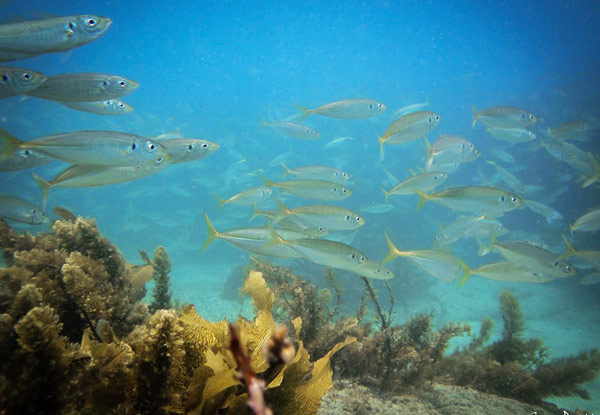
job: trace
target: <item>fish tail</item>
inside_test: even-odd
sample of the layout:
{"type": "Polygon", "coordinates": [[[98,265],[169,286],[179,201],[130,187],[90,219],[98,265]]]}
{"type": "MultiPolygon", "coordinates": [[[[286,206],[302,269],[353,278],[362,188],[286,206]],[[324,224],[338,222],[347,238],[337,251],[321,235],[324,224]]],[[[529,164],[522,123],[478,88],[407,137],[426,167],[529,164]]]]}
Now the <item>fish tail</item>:
{"type": "Polygon", "coordinates": [[[205,218],[208,230],[208,236],[204,244],[201,249],[201,251],[204,251],[214,240],[219,234],[217,230],[214,227],[209,218],[207,214],[205,212],[205,218]]]}
{"type": "Polygon", "coordinates": [[[253,206],[253,214],[250,218],[248,222],[250,222],[256,218],[257,216],[261,215],[261,212],[260,212],[256,203],[254,203],[253,206]]]}
{"type": "Polygon", "coordinates": [[[20,148],[21,141],[0,127],[0,161],[3,161],[11,155],[20,148]]]}
{"type": "Polygon", "coordinates": [[[384,139],[386,138],[380,137],[378,135],[378,140],[380,145],[380,149],[382,161],[384,158],[384,150],[383,146],[386,140],[384,139]]]}
{"type": "Polygon", "coordinates": [[[586,188],[600,179],[600,163],[596,157],[590,152],[588,150],[587,154],[588,158],[593,167],[594,171],[594,172],[591,177],[587,178],[582,184],[582,188],[586,188]]]}
{"type": "Polygon", "coordinates": [[[42,211],[46,212],[47,201],[49,192],[52,186],[51,184],[33,172],[32,175],[34,179],[42,191],[42,211]]]}
{"type": "Polygon", "coordinates": [[[217,202],[217,210],[221,210],[225,204],[226,202],[226,200],[221,198],[217,195],[216,194],[212,194],[212,195],[215,199],[217,202]]]}
{"type": "Polygon", "coordinates": [[[270,236],[269,242],[262,246],[262,249],[264,249],[272,247],[285,242],[281,237],[276,231],[274,227],[269,223],[267,227],[269,232],[270,236]]]}
{"type": "Polygon", "coordinates": [[[414,190],[420,198],[416,209],[417,213],[427,201],[428,200],[432,197],[424,193],[417,189],[414,189],[414,190]]]}
{"type": "Polygon", "coordinates": [[[465,263],[462,260],[458,259],[458,260],[461,265],[463,269],[463,271],[461,275],[461,279],[460,279],[458,284],[458,288],[461,288],[469,279],[472,274],[472,271],[470,267],[465,263]]]}
{"type": "Polygon", "coordinates": [[[384,234],[388,245],[389,251],[388,255],[386,257],[382,262],[384,264],[392,260],[398,256],[400,251],[398,250],[387,234],[384,230],[384,234]]]}
{"type": "Polygon", "coordinates": [[[264,182],[267,187],[272,187],[276,185],[276,183],[265,177],[261,175],[260,176],[264,182]]]}
{"type": "Polygon", "coordinates": [[[475,107],[476,106],[472,106],[473,118],[471,128],[473,128],[476,124],[478,116],[478,113],[475,107]]]}
{"type": "Polygon", "coordinates": [[[268,126],[268,122],[266,120],[262,119],[261,122],[260,126],[262,127],[260,128],[264,128],[268,126]]]}
{"type": "Polygon", "coordinates": [[[492,249],[492,244],[488,245],[486,245],[483,243],[478,239],[476,239],[479,247],[478,252],[478,256],[484,256],[490,253],[492,249]]]}
{"type": "Polygon", "coordinates": [[[300,122],[306,118],[310,115],[312,111],[310,109],[300,105],[296,104],[297,109],[300,111],[299,120],[298,118],[297,122],[300,122]]]}
{"type": "Polygon", "coordinates": [[[567,238],[563,232],[562,237],[566,248],[565,252],[555,259],[557,260],[555,261],[559,261],[570,256],[575,255],[577,254],[577,250],[575,249],[567,238]]]}
{"type": "Polygon", "coordinates": [[[272,222],[274,224],[275,224],[282,220],[285,216],[288,209],[278,198],[274,198],[276,203],[277,210],[277,214],[272,222]]]}
{"type": "Polygon", "coordinates": [[[385,199],[385,203],[387,203],[388,199],[389,196],[391,192],[387,192],[385,189],[381,188],[382,192],[384,193],[385,199]]]}
{"type": "Polygon", "coordinates": [[[282,160],[280,163],[282,167],[284,170],[282,177],[282,179],[286,177],[289,174],[290,170],[284,163],[282,160]]]}

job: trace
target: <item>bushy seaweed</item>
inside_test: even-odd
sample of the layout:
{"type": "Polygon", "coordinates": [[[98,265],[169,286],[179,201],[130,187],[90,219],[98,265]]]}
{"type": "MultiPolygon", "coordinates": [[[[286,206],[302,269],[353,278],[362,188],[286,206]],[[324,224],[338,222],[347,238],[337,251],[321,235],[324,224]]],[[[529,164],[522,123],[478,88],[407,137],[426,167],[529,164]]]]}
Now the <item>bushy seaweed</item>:
{"type": "Polygon", "coordinates": [[[172,309],[171,298],[171,294],[169,289],[170,283],[169,274],[171,270],[171,263],[165,247],[160,246],[154,249],[154,256],[151,262],[151,264],[154,270],[153,279],[155,284],[152,292],[153,300],[149,307],[150,311],[153,312],[162,309],[172,309]]]}

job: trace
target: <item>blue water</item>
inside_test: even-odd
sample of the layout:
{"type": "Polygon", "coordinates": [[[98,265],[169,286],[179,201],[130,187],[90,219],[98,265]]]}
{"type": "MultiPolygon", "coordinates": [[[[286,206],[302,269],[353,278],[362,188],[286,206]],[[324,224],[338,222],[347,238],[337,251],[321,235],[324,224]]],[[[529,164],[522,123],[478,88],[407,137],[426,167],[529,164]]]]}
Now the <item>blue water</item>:
{"type": "MultiPolygon", "coordinates": [[[[529,198],[549,204],[565,217],[564,223],[552,227],[540,216],[526,209],[510,212],[501,220],[514,235],[546,243],[556,254],[563,251],[560,234],[581,214],[600,205],[597,186],[581,189],[574,171],[531,143],[511,146],[487,136],[481,124],[471,130],[472,104],[480,109],[497,105],[521,106],[541,119],[534,127],[537,134],[578,118],[598,122],[600,89],[599,3],[595,1],[556,2],[482,1],[256,2],[224,1],[214,2],[33,2],[9,2],[0,12],[28,16],[39,10],[57,15],[89,13],[110,17],[114,24],[101,39],[67,53],[51,54],[9,64],[53,74],[72,72],[104,72],[136,79],[142,86],[125,99],[136,111],[121,117],[105,117],[74,111],[48,101],[16,97],[0,101],[0,126],[25,141],[44,134],[82,130],[109,129],[151,136],[179,129],[186,136],[216,141],[222,148],[202,162],[173,166],[156,176],[126,184],[90,189],[53,189],[48,206],[64,206],[77,214],[95,218],[101,229],[131,262],[139,262],[137,250],[166,246],[173,262],[173,297],[197,304],[201,313],[210,318],[236,317],[240,305],[223,288],[231,273],[248,263],[248,254],[219,240],[201,254],[206,232],[203,214],[208,213],[218,230],[246,226],[253,208],[228,205],[219,212],[213,195],[229,197],[245,189],[263,184],[257,172],[274,180],[281,177],[280,159],[290,167],[324,164],[344,169],[354,178],[353,195],[340,204],[357,211],[384,201],[380,189],[392,187],[382,167],[401,180],[423,165],[423,140],[400,146],[385,146],[386,158],[381,160],[377,138],[395,118],[394,113],[404,106],[425,102],[442,117],[439,126],[429,137],[431,142],[441,134],[461,135],[474,142],[484,156],[452,173],[444,186],[481,185],[494,176],[490,150],[502,148],[516,158],[520,169],[514,173],[525,184],[542,186],[542,190],[529,198]],[[305,123],[323,134],[318,141],[299,141],[260,127],[261,120],[277,121],[298,113],[295,103],[313,108],[332,101],[359,97],[376,99],[389,107],[382,115],[362,120],[341,120],[312,115],[305,123]],[[348,136],[354,139],[324,150],[327,141],[348,136]],[[547,198],[562,186],[568,186],[556,199],[547,198]]],[[[389,265],[398,276],[390,283],[396,299],[395,319],[399,324],[415,313],[436,310],[436,323],[461,320],[475,325],[489,314],[501,326],[496,295],[502,290],[512,290],[521,302],[529,336],[541,337],[556,358],[600,345],[600,286],[580,286],[577,278],[536,285],[498,283],[473,277],[463,288],[436,280],[399,258],[389,265]]],[[[383,233],[386,229],[400,249],[430,249],[434,233],[458,216],[450,210],[430,203],[416,213],[417,196],[389,198],[396,208],[384,214],[364,214],[367,224],[357,232],[351,244],[378,261],[388,253],[383,233]]],[[[28,171],[2,174],[2,191],[40,203],[41,195],[28,171]]],[[[500,257],[477,257],[477,243],[469,240],[453,245],[453,251],[473,268],[500,257]]],[[[342,274],[348,313],[362,294],[362,283],[351,274],[342,274]]],[[[591,384],[592,402],[571,399],[555,401],[600,411],[600,384],[591,384]]],[[[599,250],[597,233],[576,233],[577,249],[599,250]]],[[[598,155],[599,147],[597,134],[576,145],[598,155]]],[[[35,171],[50,179],[65,166],[57,162],[35,171]]],[[[307,263],[295,263],[297,271],[320,269],[307,263]]],[[[304,201],[289,197],[285,203],[298,207],[304,201]]]]}

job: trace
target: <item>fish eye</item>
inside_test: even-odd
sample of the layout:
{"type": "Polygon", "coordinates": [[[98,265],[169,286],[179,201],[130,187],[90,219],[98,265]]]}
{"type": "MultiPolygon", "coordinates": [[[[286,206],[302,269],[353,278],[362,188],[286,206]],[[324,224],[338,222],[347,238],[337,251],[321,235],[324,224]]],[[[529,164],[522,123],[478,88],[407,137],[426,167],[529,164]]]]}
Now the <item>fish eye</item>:
{"type": "Polygon", "coordinates": [[[119,84],[121,87],[125,87],[127,86],[127,82],[125,80],[121,80],[119,83],[119,84]]]}
{"type": "Polygon", "coordinates": [[[31,155],[31,151],[29,149],[25,149],[23,152],[24,155],[27,156],[31,155]]]}
{"type": "Polygon", "coordinates": [[[361,263],[365,261],[367,259],[363,256],[360,256],[359,261],[361,263]]]}
{"type": "Polygon", "coordinates": [[[390,275],[390,271],[386,271],[386,275],[390,275]]]}
{"type": "Polygon", "coordinates": [[[439,119],[439,115],[435,115],[434,119],[436,120],[434,121],[438,121],[439,119]]]}
{"type": "Polygon", "coordinates": [[[498,229],[498,231],[503,231],[504,227],[503,229],[503,226],[499,226],[498,229]]]}
{"type": "Polygon", "coordinates": [[[156,149],[156,145],[154,143],[150,142],[148,142],[147,145],[147,149],[152,152],[154,152],[156,149]]]}
{"type": "Polygon", "coordinates": [[[359,222],[361,221],[361,218],[358,216],[356,216],[355,219],[358,223],[359,222]]]}
{"type": "Polygon", "coordinates": [[[502,203],[505,199],[505,198],[504,195],[500,196],[500,200],[502,203]]]}
{"type": "Polygon", "coordinates": [[[516,197],[513,196],[511,199],[512,202],[516,202],[517,201],[516,197]]]}
{"type": "Polygon", "coordinates": [[[383,108],[383,104],[379,103],[376,105],[380,108],[383,108]]]}
{"type": "Polygon", "coordinates": [[[347,189],[345,188],[343,188],[342,192],[345,193],[347,192],[347,189]]]}
{"type": "Polygon", "coordinates": [[[324,228],[323,227],[319,227],[318,230],[319,232],[323,232],[324,230],[324,228]]]}
{"type": "Polygon", "coordinates": [[[22,78],[27,81],[31,79],[32,77],[31,73],[27,72],[25,72],[24,74],[23,72],[22,78]]]}
{"type": "Polygon", "coordinates": [[[94,18],[90,18],[86,20],[86,24],[90,27],[94,27],[97,23],[97,22],[94,18]]]}
{"type": "Polygon", "coordinates": [[[529,114],[529,117],[532,121],[534,117],[534,115],[533,114],[529,114]]]}
{"type": "Polygon", "coordinates": [[[37,209],[34,208],[32,211],[33,214],[36,214],[37,213],[37,209]]]}
{"type": "Polygon", "coordinates": [[[568,265],[564,268],[568,271],[572,270],[571,269],[570,265],[568,265]]]}
{"type": "Polygon", "coordinates": [[[163,162],[163,158],[161,157],[160,157],[155,160],[155,164],[159,165],[160,164],[163,162]]]}
{"type": "Polygon", "coordinates": [[[203,148],[205,149],[209,147],[208,143],[203,143],[202,145],[202,149],[203,148]]]}
{"type": "Polygon", "coordinates": [[[118,104],[119,108],[125,108],[125,104],[124,104],[121,102],[118,104]]]}
{"type": "Polygon", "coordinates": [[[474,150],[475,154],[479,154],[481,152],[477,149],[474,150]]]}
{"type": "Polygon", "coordinates": [[[558,261],[554,262],[553,266],[557,266],[558,265],[558,261]]]}
{"type": "Polygon", "coordinates": [[[473,148],[473,144],[471,143],[469,143],[469,148],[473,148]]]}
{"type": "Polygon", "coordinates": [[[343,172],[342,171],[342,176],[345,177],[347,177],[347,174],[343,172]]]}

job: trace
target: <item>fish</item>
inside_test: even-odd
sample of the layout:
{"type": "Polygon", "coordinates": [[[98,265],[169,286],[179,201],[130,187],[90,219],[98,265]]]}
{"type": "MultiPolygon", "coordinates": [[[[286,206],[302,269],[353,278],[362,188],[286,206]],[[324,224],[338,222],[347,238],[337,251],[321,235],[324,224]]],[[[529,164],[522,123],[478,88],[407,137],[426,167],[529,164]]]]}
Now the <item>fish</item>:
{"type": "Polygon", "coordinates": [[[324,166],[304,166],[291,169],[285,165],[282,160],[281,165],[284,170],[282,177],[283,178],[287,177],[288,175],[295,179],[305,179],[329,181],[342,184],[349,181],[350,175],[343,171],[332,167],[324,166]]]}
{"type": "Polygon", "coordinates": [[[416,174],[401,182],[392,188],[389,192],[381,189],[384,194],[386,203],[390,195],[408,195],[415,194],[415,190],[418,190],[422,192],[426,192],[432,190],[446,181],[448,177],[447,173],[439,172],[427,172],[429,173],[416,174]]]}
{"type": "Polygon", "coordinates": [[[502,180],[505,183],[513,190],[518,193],[524,193],[525,189],[523,185],[519,179],[506,169],[499,165],[494,161],[488,159],[487,163],[493,166],[496,170],[499,176],[502,180]]]}
{"type": "Polygon", "coordinates": [[[133,107],[123,101],[116,99],[107,99],[109,100],[82,102],[58,102],[66,107],[80,111],[101,115],[114,116],[122,115],[133,112],[133,107]]]}
{"type": "Polygon", "coordinates": [[[74,165],[68,167],[57,175],[53,180],[47,181],[34,173],[32,174],[38,185],[42,190],[43,209],[45,209],[49,192],[53,188],[57,187],[68,188],[77,188],[103,186],[111,184],[128,182],[150,176],[163,170],[169,163],[169,159],[164,159],[159,163],[155,163],[139,166],[108,166],[86,165],[74,165]]]}
{"type": "Polygon", "coordinates": [[[354,138],[352,137],[339,137],[341,138],[337,138],[327,143],[323,146],[324,150],[326,148],[331,148],[339,146],[342,143],[348,141],[354,140],[354,138]]]}
{"type": "Polygon", "coordinates": [[[544,283],[552,280],[552,278],[547,277],[541,273],[536,272],[528,268],[519,266],[509,261],[501,262],[487,264],[475,269],[471,270],[470,275],[478,275],[491,280],[506,282],[544,283]]]}
{"type": "Polygon", "coordinates": [[[577,256],[585,260],[594,266],[598,270],[600,271],[600,251],[583,251],[575,249],[563,233],[562,236],[565,246],[565,252],[558,256],[557,261],[573,256],[577,256]]]}
{"type": "Polygon", "coordinates": [[[495,149],[491,151],[498,159],[506,163],[514,164],[516,163],[516,159],[510,154],[504,151],[497,149],[495,149]]]}
{"type": "Polygon", "coordinates": [[[425,101],[427,102],[408,105],[402,108],[401,108],[394,113],[395,116],[400,116],[413,112],[415,112],[429,105],[429,101],[425,101]]]}
{"type": "Polygon", "coordinates": [[[493,216],[500,216],[505,213],[513,210],[522,208],[523,202],[521,198],[516,195],[498,188],[485,186],[468,186],[462,187],[450,188],[434,194],[425,194],[417,190],[416,192],[420,197],[419,204],[417,210],[421,208],[423,204],[430,200],[441,205],[457,211],[473,212],[480,215],[493,216]]]}
{"type": "Polygon", "coordinates": [[[173,164],[195,161],[203,159],[217,151],[220,147],[218,144],[210,141],[200,139],[188,138],[176,138],[170,139],[160,140],[160,144],[164,147],[170,156],[173,164]]]}
{"type": "Polygon", "coordinates": [[[417,111],[405,115],[399,118],[390,125],[381,137],[378,137],[382,156],[384,155],[383,144],[403,144],[420,138],[425,136],[431,131],[436,128],[439,122],[440,118],[439,114],[428,111],[417,111]]]}
{"type": "Polygon", "coordinates": [[[128,133],[109,131],[83,131],[43,136],[27,142],[22,142],[4,130],[0,128],[0,140],[2,151],[0,155],[0,162],[20,150],[28,149],[36,151],[53,158],[77,164],[89,164],[103,166],[136,166],[155,163],[160,164],[165,160],[170,158],[165,148],[160,144],[144,137],[128,133]]]}
{"type": "Polygon", "coordinates": [[[473,117],[472,126],[473,128],[478,120],[485,124],[487,127],[504,128],[508,129],[515,128],[524,128],[529,127],[537,121],[537,117],[533,114],[520,108],[504,106],[491,107],[478,112],[474,106],[472,107],[473,117]]]}
{"type": "Polygon", "coordinates": [[[291,122],[269,122],[263,121],[261,126],[271,128],[287,136],[305,140],[309,140],[318,139],[321,134],[317,131],[307,126],[291,122]]]}
{"type": "Polygon", "coordinates": [[[0,66],[0,99],[13,96],[20,95],[28,91],[36,88],[47,80],[46,76],[40,72],[22,68],[12,67],[0,66]]]}
{"type": "Polygon", "coordinates": [[[97,73],[70,73],[51,76],[47,78],[45,82],[36,88],[26,92],[27,95],[48,100],[63,102],[80,102],[101,101],[119,98],[136,90],[140,86],[137,82],[120,76],[97,73]]]}
{"type": "Polygon", "coordinates": [[[491,127],[487,127],[486,132],[491,135],[495,138],[499,140],[511,143],[524,143],[532,141],[536,139],[537,137],[535,133],[525,128],[509,128],[491,127]]]}
{"type": "Polygon", "coordinates": [[[284,236],[289,240],[306,238],[307,236],[301,233],[294,231],[281,229],[273,230],[273,228],[243,228],[233,229],[226,232],[220,232],[215,229],[207,214],[204,215],[208,230],[208,238],[200,250],[205,251],[215,238],[220,238],[233,245],[246,251],[264,255],[287,258],[303,258],[302,254],[285,244],[280,244],[268,245],[274,231],[280,237],[284,236]]]}
{"type": "Polygon", "coordinates": [[[67,209],[63,207],[57,206],[56,205],[53,209],[54,214],[55,214],[61,218],[70,222],[75,222],[77,218],[72,212],[67,209]]]}
{"type": "Polygon", "coordinates": [[[54,160],[54,159],[40,152],[32,150],[27,148],[23,148],[13,153],[0,162],[0,171],[10,171],[23,170],[38,167],[49,163],[54,160]]]}
{"type": "Polygon", "coordinates": [[[470,268],[461,260],[448,251],[427,249],[423,250],[418,250],[402,251],[398,250],[387,234],[388,233],[384,233],[389,249],[388,255],[383,261],[384,264],[392,260],[397,257],[402,257],[408,260],[432,276],[446,282],[454,282],[459,276],[462,277],[469,274],[470,268]]]}
{"type": "MultiPolygon", "coordinates": [[[[290,209],[278,200],[276,200],[279,214],[278,217],[282,219],[287,216],[291,215],[296,216],[316,227],[322,227],[331,231],[346,230],[353,230],[357,229],[365,224],[364,218],[351,210],[336,206],[324,205],[311,205],[290,209]]],[[[280,220],[276,219],[273,223],[276,223],[280,220]]]]}
{"type": "Polygon", "coordinates": [[[524,200],[524,205],[528,208],[537,213],[543,216],[549,224],[553,225],[560,224],[564,222],[564,217],[557,211],[551,207],[539,202],[534,201],[530,200],[524,200]]]}
{"type": "Polygon", "coordinates": [[[557,255],[548,250],[528,242],[515,241],[499,243],[492,234],[490,245],[490,249],[496,251],[509,261],[519,266],[541,273],[546,276],[553,279],[558,278],[568,278],[577,275],[576,269],[562,259],[557,259],[557,255]]]}
{"type": "Polygon", "coordinates": [[[250,222],[259,215],[264,217],[271,222],[277,221],[277,225],[282,228],[300,232],[310,237],[323,237],[328,235],[330,231],[321,226],[314,226],[313,224],[306,221],[295,215],[287,215],[282,218],[280,212],[276,211],[259,211],[257,205],[254,205],[254,213],[249,220],[250,222]]]}
{"type": "Polygon", "coordinates": [[[31,203],[19,198],[5,195],[0,195],[0,218],[22,223],[32,225],[40,225],[47,221],[47,218],[43,210],[32,204],[31,203]]]}
{"type": "Polygon", "coordinates": [[[433,245],[437,248],[441,248],[445,249],[449,245],[465,237],[480,238],[488,238],[493,231],[497,237],[505,234],[508,232],[500,222],[492,218],[488,218],[484,215],[480,216],[463,216],[456,219],[455,221],[441,229],[434,237],[433,245]]]}
{"type": "Polygon", "coordinates": [[[591,129],[591,123],[585,120],[576,120],[562,125],[559,127],[553,130],[548,127],[547,130],[552,140],[567,140],[576,139],[587,138],[589,133],[591,129]]]}
{"type": "Polygon", "coordinates": [[[383,204],[372,204],[364,207],[360,209],[360,211],[366,213],[379,214],[386,213],[395,209],[396,207],[397,206],[390,204],[387,203],[383,204]]]}
{"type": "Polygon", "coordinates": [[[0,24],[0,62],[5,61],[25,58],[53,52],[66,51],[88,43],[103,35],[110,27],[112,22],[109,18],[90,15],[74,15],[70,16],[55,17],[11,23],[0,24]]]}
{"type": "Polygon", "coordinates": [[[480,157],[481,153],[470,141],[462,137],[450,135],[441,135],[437,141],[431,146],[425,137],[426,149],[426,171],[441,171],[450,172],[449,168],[444,170],[443,166],[456,165],[473,161],[480,157]]]}
{"type": "Polygon", "coordinates": [[[580,280],[580,284],[585,285],[592,285],[599,284],[600,282],[600,272],[594,272],[587,275],[580,280]]]}
{"type": "Polygon", "coordinates": [[[271,189],[267,187],[252,187],[254,188],[247,189],[227,199],[223,199],[216,196],[215,197],[218,203],[217,209],[219,210],[225,205],[231,203],[241,205],[253,205],[267,200],[271,197],[272,193],[271,189]]]}
{"type": "Polygon", "coordinates": [[[297,180],[278,182],[278,183],[265,179],[266,186],[271,187],[276,187],[288,193],[296,195],[304,198],[328,201],[337,201],[345,199],[352,194],[352,191],[344,186],[334,182],[321,180],[313,180],[309,179],[305,180],[297,180]]]}
{"type": "Polygon", "coordinates": [[[297,106],[301,114],[300,119],[303,119],[312,114],[318,114],[324,116],[341,119],[361,119],[375,116],[386,110],[386,105],[382,103],[369,99],[347,99],[326,104],[314,109],[311,109],[298,105],[297,106]]]}
{"type": "Polygon", "coordinates": [[[572,235],[574,231],[587,232],[592,232],[600,230],[600,209],[595,209],[577,218],[573,224],[568,227],[572,235]]]}

